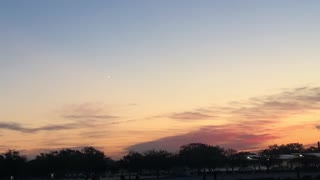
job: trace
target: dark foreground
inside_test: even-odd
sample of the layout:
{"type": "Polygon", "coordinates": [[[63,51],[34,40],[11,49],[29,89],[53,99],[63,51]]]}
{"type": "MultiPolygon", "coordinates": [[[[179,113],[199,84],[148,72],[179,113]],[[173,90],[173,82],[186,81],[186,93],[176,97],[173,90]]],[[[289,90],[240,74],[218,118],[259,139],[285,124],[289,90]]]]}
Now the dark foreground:
{"type": "MultiPolygon", "coordinates": [[[[215,175],[217,176],[211,175],[206,175],[205,180],[293,180],[297,179],[306,180],[315,180],[319,179],[320,180],[320,172],[302,172],[298,174],[295,172],[274,172],[270,173],[261,172],[257,173],[240,173],[228,174],[222,173],[215,175]]],[[[204,180],[203,176],[186,176],[184,177],[160,177],[159,180],[204,180]]],[[[102,177],[104,178],[100,178],[100,180],[118,180],[121,178],[119,177],[102,177]]],[[[156,180],[156,178],[154,177],[140,177],[140,180],[156,180]]],[[[62,180],[83,180],[79,178],[77,179],[59,179],[62,180]]],[[[27,179],[30,180],[41,180],[39,179],[27,179]]],[[[128,176],[125,180],[129,180],[128,176]]],[[[136,178],[132,177],[131,180],[135,179],[136,178]]]]}

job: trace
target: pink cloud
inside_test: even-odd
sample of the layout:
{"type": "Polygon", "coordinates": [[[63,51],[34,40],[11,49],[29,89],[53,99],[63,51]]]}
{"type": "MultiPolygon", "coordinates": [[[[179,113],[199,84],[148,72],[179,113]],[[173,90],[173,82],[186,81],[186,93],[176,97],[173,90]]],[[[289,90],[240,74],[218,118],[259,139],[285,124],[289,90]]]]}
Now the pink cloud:
{"type": "Polygon", "coordinates": [[[238,150],[247,149],[256,149],[260,145],[265,142],[271,140],[279,138],[274,135],[269,134],[249,133],[242,132],[236,125],[231,125],[229,126],[209,126],[203,127],[197,130],[183,134],[161,138],[153,141],[145,142],[133,145],[127,148],[129,150],[140,151],[144,151],[152,149],[166,149],[170,151],[175,151],[179,150],[179,147],[186,144],[199,142],[214,145],[219,145],[225,148],[233,148],[238,150]]]}

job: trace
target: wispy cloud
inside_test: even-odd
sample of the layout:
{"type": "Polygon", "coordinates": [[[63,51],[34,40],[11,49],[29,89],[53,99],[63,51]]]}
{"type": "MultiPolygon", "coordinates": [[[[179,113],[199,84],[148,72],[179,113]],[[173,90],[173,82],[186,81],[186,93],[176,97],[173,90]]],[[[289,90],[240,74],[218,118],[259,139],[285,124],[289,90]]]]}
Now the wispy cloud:
{"type": "Polygon", "coordinates": [[[0,130],[2,129],[15,131],[25,133],[32,133],[42,131],[52,131],[67,130],[83,128],[90,129],[98,129],[105,126],[115,124],[125,123],[136,120],[120,120],[118,116],[109,115],[104,105],[100,103],[83,103],[81,104],[77,104],[69,105],[64,107],[58,111],[59,115],[65,119],[72,120],[68,123],[56,124],[51,124],[45,125],[38,127],[29,127],[23,124],[15,122],[0,122],[0,130]],[[114,120],[112,121],[104,121],[106,120],[114,120]]]}
{"type": "Polygon", "coordinates": [[[92,131],[82,132],[80,135],[80,137],[85,138],[100,138],[105,137],[111,134],[107,131],[103,130],[90,130],[92,131]]]}
{"type": "Polygon", "coordinates": [[[62,117],[67,118],[65,119],[80,120],[85,120],[83,121],[90,120],[104,120],[120,118],[118,116],[110,115],[108,112],[107,108],[101,103],[83,103],[81,104],[75,104],[69,105],[64,107],[62,111],[62,117]]]}
{"type": "Polygon", "coordinates": [[[100,120],[109,119],[114,119],[118,118],[117,116],[103,115],[68,115],[64,116],[64,118],[69,119],[80,119],[84,120],[93,119],[102,119],[100,120]]]}
{"type": "Polygon", "coordinates": [[[141,120],[145,120],[143,119],[132,119],[128,120],[114,121],[107,124],[113,125],[126,123],[133,122],[141,120]]]}
{"type": "Polygon", "coordinates": [[[289,116],[295,114],[303,113],[309,111],[320,110],[320,88],[318,87],[314,88],[308,87],[295,88],[295,89],[272,95],[252,98],[248,101],[239,103],[241,105],[236,105],[228,107],[231,114],[246,119],[254,120],[259,119],[257,120],[270,119],[277,119],[289,116]]]}
{"type": "Polygon", "coordinates": [[[198,112],[196,112],[192,111],[194,112],[188,112],[174,113],[168,116],[169,118],[179,120],[201,120],[206,119],[214,117],[213,116],[198,112]]]}
{"type": "Polygon", "coordinates": [[[213,120],[219,118],[227,119],[232,121],[236,119],[238,122],[239,120],[246,121],[256,121],[273,120],[278,119],[292,115],[302,113],[309,111],[320,110],[320,87],[299,87],[291,90],[287,90],[281,93],[265,96],[255,97],[245,101],[237,101],[229,103],[227,106],[217,106],[205,107],[194,109],[189,111],[173,113],[166,116],[172,119],[183,120],[192,120],[211,119],[213,120]]]}
{"type": "Polygon", "coordinates": [[[16,131],[24,133],[32,133],[40,131],[50,131],[65,130],[78,128],[80,126],[77,124],[71,123],[67,124],[55,125],[49,125],[33,128],[29,128],[22,125],[22,124],[10,122],[0,122],[0,129],[2,129],[16,131]]]}

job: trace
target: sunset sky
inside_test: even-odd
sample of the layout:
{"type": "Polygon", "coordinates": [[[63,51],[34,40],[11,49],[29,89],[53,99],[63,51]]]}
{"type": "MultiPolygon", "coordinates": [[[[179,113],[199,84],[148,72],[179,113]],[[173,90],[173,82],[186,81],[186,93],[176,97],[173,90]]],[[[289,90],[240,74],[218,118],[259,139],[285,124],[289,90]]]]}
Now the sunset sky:
{"type": "Polygon", "coordinates": [[[165,149],[175,152],[181,145],[193,142],[200,142],[230,148],[253,151],[276,143],[280,144],[298,142],[308,145],[314,145],[320,138],[320,1],[276,0],[261,1],[247,0],[161,0],[157,1],[141,0],[92,0],[52,0],[1,0],[0,5],[0,153],[10,149],[17,149],[30,156],[40,152],[63,148],[79,148],[85,146],[93,146],[104,151],[108,156],[119,158],[130,150],[142,152],[151,149],[165,149]]]}

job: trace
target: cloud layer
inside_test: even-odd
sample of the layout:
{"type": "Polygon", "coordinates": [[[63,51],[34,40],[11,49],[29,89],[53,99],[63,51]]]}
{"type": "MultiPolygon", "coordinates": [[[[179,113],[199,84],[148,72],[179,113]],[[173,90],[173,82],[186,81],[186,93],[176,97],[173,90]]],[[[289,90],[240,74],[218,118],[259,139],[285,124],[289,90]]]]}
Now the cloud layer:
{"type": "MultiPolygon", "coordinates": [[[[290,125],[282,128],[276,125],[283,122],[286,126],[284,119],[292,117],[296,115],[308,113],[318,113],[320,109],[320,87],[302,87],[284,91],[281,93],[265,96],[256,97],[245,101],[232,102],[224,106],[214,106],[191,109],[183,111],[145,117],[141,117],[134,119],[123,119],[110,113],[110,109],[106,108],[102,104],[88,103],[68,106],[59,112],[59,116],[70,123],[40,125],[33,127],[23,124],[15,122],[0,122],[0,130],[7,130],[30,134],[42,131],[48,131],[53,132],[61,130],[69,130],[73,132],[74,136],[70,136],[68,140],[64,139],[55,140],[51,138],[50,144],[40,143],[45,147],[54,145],[53,142],[57,143],[56,146],[80,145],[78,144],[69,144],[72,142],[79,142],[86,143],[113,137],[118,136],[125,124],[130,123],[143,123],[140,121],[145,121],[147,126],[154,122],[164,118],[179,125],[177,129],[173,130],[168,125],[167,129],[160,129],[152,134],[159,133],[155,136],[160,138],[145,142],[141,138],[138,143],[129,146],[121,142],[116,142],[114,146],[120,147],[129,150],[143,151],[151,149],[166,149],[172,151],[176,151],[182,145],[194,142],[200,142],[215,145],[220,145],[226,148],[234,148],[240,150],[252,150],[261,148],[262,145],[282,138],[281,132],[290,125]],[[166,136],[167,131],[176,133],[178,130],[182,133],[174,135],[166,136]],[[189,129],[184,129],[186,123],[193,123],[188,125],[189,129]],[[118,126],[111,132],[109,128],[118,126]],[[190,125],[194,125],[192,130],[190,125]]],[[[133,136],[136,128],[121,134],[121,136],[133,136]]],[[[320,124],[315,120],[310,123],[314,128],[320,129],[320,124]]],[[[140,130],[143,135],[150,133],[144,130],[140,130]]],[[[301,126],[301,124],[293,124],[297,126],[301,126]]]]}
{"type": "MultiPolygon", "coordinates": [[[[127,150],[133,150],[142,151],[155,148],[156,149],[165,148],[174,151],[178,149],[181,145],[195,142],[199,142],[211,144],[217,144],[227,148],[246,149],[254,149],[258,147],[263,143],[280,138],[279,135],[269,133],[274,132],[273,128],[277,123],[281,123],[282,119],[295,115],[310,112],[318,112],[320,109],[320,87],[301,87],[290,90],[287,90],[281,93],[265,96],[252,98],[246,101],[233,102],[226,106],[216,106],[196,109],[179,113],[169,114],[167,117],[174,120],[186,120],[183,122],[197,121],[206,119],[212,120],[212,124],[214,124],[216,119],[224,119],[226,123],[224,125],[216,126],[209,125],[200,127],[187,133],[162,138],[147,142],[139,143],[128,147],[127,150]]],[[[320,125],[315,125],[316,129],[320,129],[320,125]]]]}

